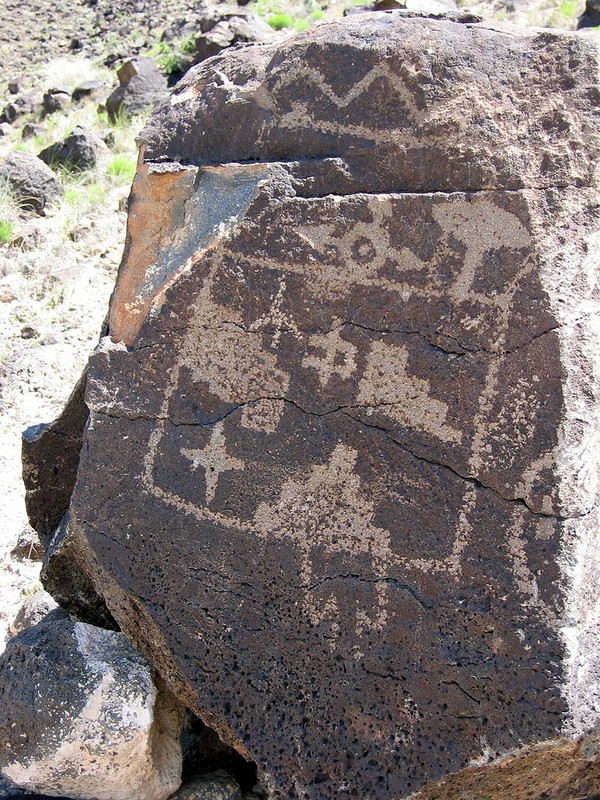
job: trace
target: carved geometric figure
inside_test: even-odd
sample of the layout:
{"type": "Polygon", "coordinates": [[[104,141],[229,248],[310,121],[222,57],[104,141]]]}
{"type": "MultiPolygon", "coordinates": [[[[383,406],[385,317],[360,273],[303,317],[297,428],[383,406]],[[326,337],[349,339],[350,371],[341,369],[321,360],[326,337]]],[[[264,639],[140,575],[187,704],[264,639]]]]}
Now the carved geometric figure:
{"type": "Polygon", "coordinates": [[[228,456],[226,446],[226,441],[223,434],[223,426],[221,422],[214,425],[210,440],[206,447],[202,449],[194,449],[182,448],[181,453],[192,462],[192,471],[200,465],[204,467],[204,476],[206,487],[206,505],[213,501],[218,480],[221,473],[231,470],[244,469],[245,463],[239,459],[228,456]]]}

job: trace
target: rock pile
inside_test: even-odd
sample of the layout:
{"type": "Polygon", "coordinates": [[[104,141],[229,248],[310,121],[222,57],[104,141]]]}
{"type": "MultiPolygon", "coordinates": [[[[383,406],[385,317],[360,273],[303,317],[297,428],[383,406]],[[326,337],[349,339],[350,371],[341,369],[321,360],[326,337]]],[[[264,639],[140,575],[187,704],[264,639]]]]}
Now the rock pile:
{"type": "Polygon", "coordinates": [[[84,405],[79,393],[61,423],[81,445],[64,486],[41,467],[57,440],[41,431],[27,465],[28,489],[38,509],[50,502],[54,521],[68,512],[47,549],[47,571],[60,552],[64,603],[83,618],[96,601],[148,658],[172,693],[256,768],[269,797],[311,800],[465,797],[475,787],[487,800],[547,797],[549,783],[570,797],[599,773],[594,731],[600,709],[598,436],[600,362],[594,336],[598,307],[598,53],[590,39],[556,32],[515,35],[480,25],[374,13],[351,17],[287,42],[225,53],[194,69],[155,114],[143,133],[140,166],[131,194],[127,246],[110,310],[107,334],[89,362],[84,405]]]}

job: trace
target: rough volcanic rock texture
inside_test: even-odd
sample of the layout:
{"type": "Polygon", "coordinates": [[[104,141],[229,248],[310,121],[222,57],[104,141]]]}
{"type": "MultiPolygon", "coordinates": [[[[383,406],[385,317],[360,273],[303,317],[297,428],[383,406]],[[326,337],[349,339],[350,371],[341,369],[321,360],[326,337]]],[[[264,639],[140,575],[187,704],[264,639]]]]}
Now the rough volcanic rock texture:
{"type": "Polygon", "coordinates": [[[179,786],[181,774],[181,751],[179,743],[181,711],[168,692],[156,689],[150,667],[123,635],[70,620],[64,611],[57,611],[11,640],[0,661],[0,731],[1,735],[0,766],[4,775],[23,788],[59,796],[103,800],[166,800],[179,786]]]}
{"type": "Polygon", "coordinates": [[[32,526],[37,532],[44,547],[49,544],[53,534],[68,510],[70,497],[75,483],[84,430],[89,412],[84,400],[85,380],[84,374],[74,389],[63,414],[51,423],[32,426],[24,431],[22,438],[22,461],[27,513],[32,526]]]}
{"type": "Polygon", "coordinates": [[[90,362],[86,400],[91,411],[71,506],[73,568],[86,571],[121,626],[145,651],[176,692],[228,742],[257,762],[261,781],[273,798],[401,798],[444,776],[524,745],[576,735],[596,724],[599,705],[598,651],[598,353],[594,315],[598,312],[597,53],[591,40],[554,33],[521,35],[470,25],[374,13],[330,24],[288,42],[226,53],[191,71],[142,133],[142,158],[131,198],[128,243],[111,307],[109,333],[90,362]]]}

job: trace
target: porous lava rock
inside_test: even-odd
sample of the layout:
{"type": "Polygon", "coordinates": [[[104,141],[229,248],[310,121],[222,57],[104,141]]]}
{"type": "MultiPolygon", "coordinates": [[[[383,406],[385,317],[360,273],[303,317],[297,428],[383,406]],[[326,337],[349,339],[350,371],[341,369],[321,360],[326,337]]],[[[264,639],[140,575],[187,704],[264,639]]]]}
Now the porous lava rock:
{"type": "Polygon", "coordinates": [[[10,641],[0,660],[0,767],[3,774],[21,788],[50,795],[101,800],[165,800],[179,787],[181,776],[181,751],[179,739],[182,717],[181,708],[169,693],[155,685],[151,668],[123,634],[72,621],[64,611],[57,610],[10,641]]]}
{"type": "MultiPolygon", "coordinates": [[[[139,645],[182,701],[256,766],[269,798],[400,800],[450,775],[470,786],[464,769],[542,742],[572,742],[598,723],[599,697],[599,356],[597,342],[599,225],[597,48],[588,37],[552,32],[521,32],[389,13],[356,15],[278,44],[228,51],[191,70],[141,133],[141,158],[130,201],[127,244],[110,310],[109,330],[89,363],[86,402],[90,411],[70,508],[71,570],[85,572],[123,630],[139,645]]],[[[487,800],[509,797],[510,769],[502,772],[487,800]]],[[[532,761],[531,792],[541,785],[544,761],[532,761]]]]}
{"type": "Polygon", "coordinates": [[[242,794],[239,786],[235,780],[224,771],[218,771],[193,780],[181,787],[173,796],[173,800],[242,800],[242,794]]]}
{"type": "Polygon", "coordinates": [[[15,636],[23,630],[40,622],[51,612],[57,608],[57,603],[48,593],[40,589],[25,599],[8,627],[8,634],[11,638],[15,636]]]}
{"type": "Polygon", "coordinates": [[[38,534],[44,547],[49,545],[55,531],[68,510],[70,498],[75,483],[84,430],[89,414],[84,398],[86,377],[84,373],[73,390],[63,414],[52,422],[34,425],[25,430],[22,437],[22,463],[26,510],[32,526],[38,534]]]}

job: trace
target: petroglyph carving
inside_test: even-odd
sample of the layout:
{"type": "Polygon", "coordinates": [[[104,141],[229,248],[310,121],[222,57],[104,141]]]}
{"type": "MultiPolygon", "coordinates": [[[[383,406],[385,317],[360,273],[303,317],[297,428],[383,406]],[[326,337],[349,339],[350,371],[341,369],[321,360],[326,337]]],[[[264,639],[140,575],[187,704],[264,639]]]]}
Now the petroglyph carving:
{"type": "Polygon", "coordinates": [[[222,473],[231,470],[239,470],[244,468],[245,464],[242,460],[230,456],[227,451],[226,442],[223,432],[223,422],[214,425],[209,442],[204,449],[196,449],[182,448],[181,453],[192,462],[192,469],[196,470],[200,464],[204,469],[204,476],[206,487],[206,503],[210,504],[214,499],[219,477],[222,473]]]}
{"type": "Polygon", "coordinates": [[[247,403],[243,409],[240,424],[244,427],[260,432],[271,433],[275,432],[283,414],[284,406],[284,400],[279,400],[262,399],[252,403],[247,403]]]}
{"type": "Polygon", "coordinates": [[[351,378],[356,369],[356,360],[357,348],[351,343],[342,338],[340,326],[326,334],[310,336],[309,343],[311,349],[316,350],[318,354],[311,354],[304,357],[302,361],[302,366],[317,370],[321,385],[326,385],[331,379],[332,375],[338,375],[343,379],[351,378]]]}
{"type": "Polygon", "coordinates": [[[473,291],[473,285],[477,272],[481,271],[483,256],[488,251],[494,252],[504,247],[514,249],[527,247],[530,243],[530,236],[516,216],[492,203],[482,199],[477,205],[467,204],[447,204],[434,206],[432,213],[435,220],[447,234],[455,237],[465,245],[466,251],[462,268],[451,289],[452,294],[459,300],[466,300],[473,291]]]}
{"type": "Polygon", "coordinates": [[[370,562],[370,577],[375,583],[376,604],[373,609],[362,608],[357,618],[357,636],[366,627],[383,627],[387,617],[387,587],[384,581],[387,575],[386,569],[394,560],[389,541],[389,532],[373,525],[370,521],[374,511],[373,503],[365,498],[360,479],[355,471],[357,452],[341,444],[334,449],[327,464],[314,466],[305,481],[291,480],[284,484],[279,500],[274,506],[261,502],[254,516],[255,533],[261,538],[287,540],[293,543],[301,555],[300,581],[306,592],[304,601],[311,619],[316,625],[325,615],[337,612],[337,604],[332,596],[325,607],[316,606],[311,598],[312,585],[330,576],[327,569],[327,557],[341,553],[346,554],[353,564],[355,557],[366,555],[370,562]],[[323,563],[319,573],[315,574],[315,563],[323,563]]]}
{"type": "Polygon", "coordinates": [[[405,346],[394,344],[387,344],[383,341],[374,341],[371,346],[363,376],[358,388],[358,401],[367,405],[376,406],[383,405],[387,407],[385,412],[404,424],[427,431],[447,441],[458,442],[462,441],[462,432],[446,424],[447,408],[442,402],[430,396],[430,387],[428,382],[411,374],[408,368],[409,352],[405,346]]]}
{"type": "Polygon", "coordinates": [[[565,364],[587,370],[590,333],[564,323],[596,308],[597,247],[589,270],[583,265],[584,234],[599,226],[594,177],[599,143],[592,82],[597,73],[597,47],[568,33],[517,37],[479,26],[383,14],[323,26],[293,40],[221,56],[191,72],[142,134],[151,171],[177,159],[193,166],[180,177],[136,182],[130,241],[111,315],[110,335],[128,346],[95,354],[85,399],[91,409],[71,511],[92,554],[90,570],[123,629],[136,634],[189,702],[260,768],[270,795],[317,800],[403,797],[483,756],[560,736],[570,709],[590,727],[598,721],[581,700],[597,667],[596,600],[590,601],[598,557],[592,533],[598,476],[583,477],[594,424],[595,384],[565,380],[565,364]],[[109,465],[117,443],[124,469],[95,482],[98,464],[109,465]],[[145,232],[163,207],[176,208],[150,245],[145,232]],[[173,188],[172,196],[155,203],[151,191],[160,184],[173,188]]]}

